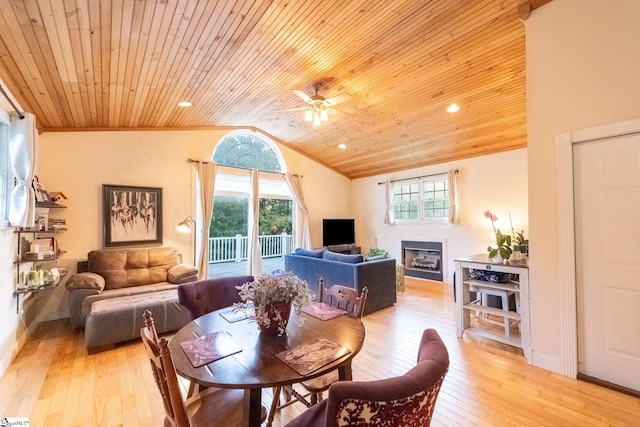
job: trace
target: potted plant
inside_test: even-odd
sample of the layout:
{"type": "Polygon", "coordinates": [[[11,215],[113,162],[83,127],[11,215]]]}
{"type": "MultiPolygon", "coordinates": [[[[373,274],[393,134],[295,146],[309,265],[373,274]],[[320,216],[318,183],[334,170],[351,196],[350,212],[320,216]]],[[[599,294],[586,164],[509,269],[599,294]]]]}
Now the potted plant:
{"type": "Polygon", "coordinates": [[[285,333],[292,307],[299,314],[302,307],[309,304],[314,298],[307,283],[303,280],[289,272],[282,272],[278,274],[261,274],[252,281],[237,287],[242,302],[234,304],[236,309],[246,313],[252,303],[255,313],[255,320],[262,331],[280,336],[285,333]]]}
{"type": "Polygon", "coordinates": [[[515,244],[514,248],[518,247],[518,249],[521,253],[526,254],[528,253],[528,239],[525,239],[524,235],[524,231],[522,229],[522,232],[515,232],[515,235],[514,240],[515,244]]]}
{"type": "Polygon", "coordinates": [[[496,215],[492,214],[488,209],[484,214],[485,217],[490,219],[492,224],[493,231],[495,236],[496,244],[496,249],[489,245],[487,249],[489,258],[494,258],[499,255],[505,261],[509,259],[512,253],[511,243],[512,239],[510,235],[506,234],[502,234],[502,232],[495,227],[495,223],[498,219],[496,215]]]}
{"type": "Polygon", "coordinates": [[[368,260],[371,260],[387,258],[389,257],[389,253],[385,250],[380,248],[374,247],[376,248],[370,248],[368,252],[364,254],[364,258],[368,260]]]}

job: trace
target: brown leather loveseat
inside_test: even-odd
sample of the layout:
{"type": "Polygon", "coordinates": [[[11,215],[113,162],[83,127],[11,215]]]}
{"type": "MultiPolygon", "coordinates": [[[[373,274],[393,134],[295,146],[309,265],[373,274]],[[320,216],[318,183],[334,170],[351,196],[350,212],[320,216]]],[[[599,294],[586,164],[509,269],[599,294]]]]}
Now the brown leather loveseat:
{"type": "Polygon", "coordinates": [[[189,312],[178,303],[177,288],[179,284],[197,280],[197,269],[193,266],[181,263],[181,255],[172,247],[123,250],[97,250],[89,252],[87,261],[79,263],[78,272],[67,281],[66,287],[69,292],[69,303],[71,323],[74,328],[85,328],[85,345],[90,352],[111,347],[116,343],[139,337],[139,332],[142,322],[142,314],[146,309],[151,310],[159,332],[166,332],[180,328],[190,320],[189,312]]]}

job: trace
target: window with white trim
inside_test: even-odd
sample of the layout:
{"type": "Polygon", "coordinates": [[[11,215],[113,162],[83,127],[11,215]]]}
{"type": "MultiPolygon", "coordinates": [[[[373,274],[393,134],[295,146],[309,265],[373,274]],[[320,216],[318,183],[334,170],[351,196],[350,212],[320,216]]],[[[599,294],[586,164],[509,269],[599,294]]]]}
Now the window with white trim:
{"type": "Polygon", "coordinates": [[[447,219],[449,214],[450,201],[447,174],[440,174],[431,176],[399,181],[393,183],[393,190],[392,207],[394,219],[399,222],[416,222],[447,219]]]}

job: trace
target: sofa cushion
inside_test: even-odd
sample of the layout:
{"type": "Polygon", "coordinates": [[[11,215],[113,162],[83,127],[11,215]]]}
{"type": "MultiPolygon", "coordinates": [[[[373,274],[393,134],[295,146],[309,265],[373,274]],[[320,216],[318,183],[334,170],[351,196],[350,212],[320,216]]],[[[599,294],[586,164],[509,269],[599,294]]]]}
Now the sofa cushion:
{"type": "Polygon", "coordinates": [[[165,282],[161,282],[152,284],[132,287],[128,287],[108,290],[105,289],[102,293],[87,296],[82,300],[80,308],[81,314],[85,318],[90,311],[94,302],[103,300],[128,296],[148,294],[150,295],[157,292],[161,292],[166,290],[177,289],[178,285],[165,282]]]}
{"type": "Polygon", "coordinates": [[[168,269],[181,262],[181,258],[174,248],[168,247],[161,248],[122,250],[99,250],[88,252],[88,270],[98,274],[105,278],[105,289],[116,289],[125,287],[138,286],[167,281],[167,273],[168,269]]]}
{"type": "Polygon", "coordinates": [[[325,251],[322,256],[324,259],[346,263],[355,264],[363,262],[364,260],[363,256],[360,254],[348,255],[350,254],[342,254],[329,251],[325,251]]]}
{"type": "Polygon", "coordinates": [[[319,258],[323,258],[323,254],[327,251],[323,249],[315,250],[309,250],[301,248],[296,248],[294,253],[296,255],[314,257],[319,258]]]}
{"type": "Polygon", "coordinates": [[[194,281],[194,276],[197,280],[198,269],[194,266],[187,264],[177,264],[169,269],[167,273],[167,280],[171,283],[180,284],[194,281]]]}
{"type": "Polygon", "coordinates": [[[383,259],[385,259],[389,257],[386,255],[377,255],[373,256],[365,257],[365,261],[373,261],[383,259]]]}
{"type": "Polygon", "coordinates": [[[82,289],[95,289],[101,291],[105,288],[105,279],[101,276],[97,274],[88,272],[84,272],[76,274],[69,278],[65,285],[67,290],[82,289]]]}

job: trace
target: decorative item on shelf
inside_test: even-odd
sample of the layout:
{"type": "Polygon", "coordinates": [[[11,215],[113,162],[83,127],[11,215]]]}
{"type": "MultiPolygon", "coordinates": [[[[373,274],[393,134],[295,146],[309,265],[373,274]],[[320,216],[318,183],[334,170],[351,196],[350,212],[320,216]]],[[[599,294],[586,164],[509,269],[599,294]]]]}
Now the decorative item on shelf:
{"type": "Polygon", "coordinates": [[[49,208],[36,207],[35,212],[35,218],[34,222],[36,231],[48,231],[49,215],[49,208]]]}
{"type": "Polygon", "coordinates": [[[66,220],[63,218],[49,218],[48,221],[48,229],[51,230],[66,230],[66,220]]]}
{"type": "Polygon", "coordinates": [[[521,256],[527,256],[528,254],[529,240],[524,238],[524,231],[521,232],[517,233],[516,231],[514,240],[516,244],[514,247],[515,248],[523,255],[521,256]]]}
{"type": "Polygon", "coordinates": [[[65,200],[67,200],[67,198],[64,194],[64,193],[56,191],[51,191],[53,192],[49,192],[49,197],[51,202],[60,207],[65,207],[65,200]]]}
{"type": "Polygon", "coordinates": [[[507,234],[502,234],[502,232],[495,227],[495,222],[499,218],[488,210],[484,214],[485,218],[489,218],[491,221],[493,230],[493,234],[495,237],[496,249],[489,245],[487,249],[489,258],[493,259],[497,262],[503,262],[508,261],[512,253],[511,244],[511,237],[507,234]]]}
{"type": "Polygon", "coordinates": [[[35,193],[36,201],[37,202],[50,202],[50,198],[49,195],[45,189],[43,184],[39,182],[39,180],[38,176],[34,176],[32,183],[33,188],[35,193]]]}
{"type": "Polygon", "coordinates": [[[512,234],[513,249],[511,259],[515,261],[519,261],[526,257],[528,252],[528,239],[524,239],[524,230],[521,230],[521,232],[515,232],[512,221],[510,212],[509,217],[512,234]]]}
{"type": "Polygon", "coordinates": [[[236,287],[239,291],[242,302],[234,304],[236,310],[245,312],[253,306],[255,313],[255,320],[261,331],[271,334],[283,335],[286,331],[289,319],[290,312],[293,307],[298,314],[304,305],[308,305],[315,297],[310,290],[307,282],[288,272],[282,272],[278,274],[262,274],[256,277],[253,282],[248,282],[236,287]]]}
{"type": "Polygon", "coordinates": [[[59,279],[59,275],[57,271],[54,273],[40,264],[35,264],[31,270],[27,274],[27,288],[30,289],[41,288],[39,287],[50,285],[56,280],[56,273],[59,279]]]}

